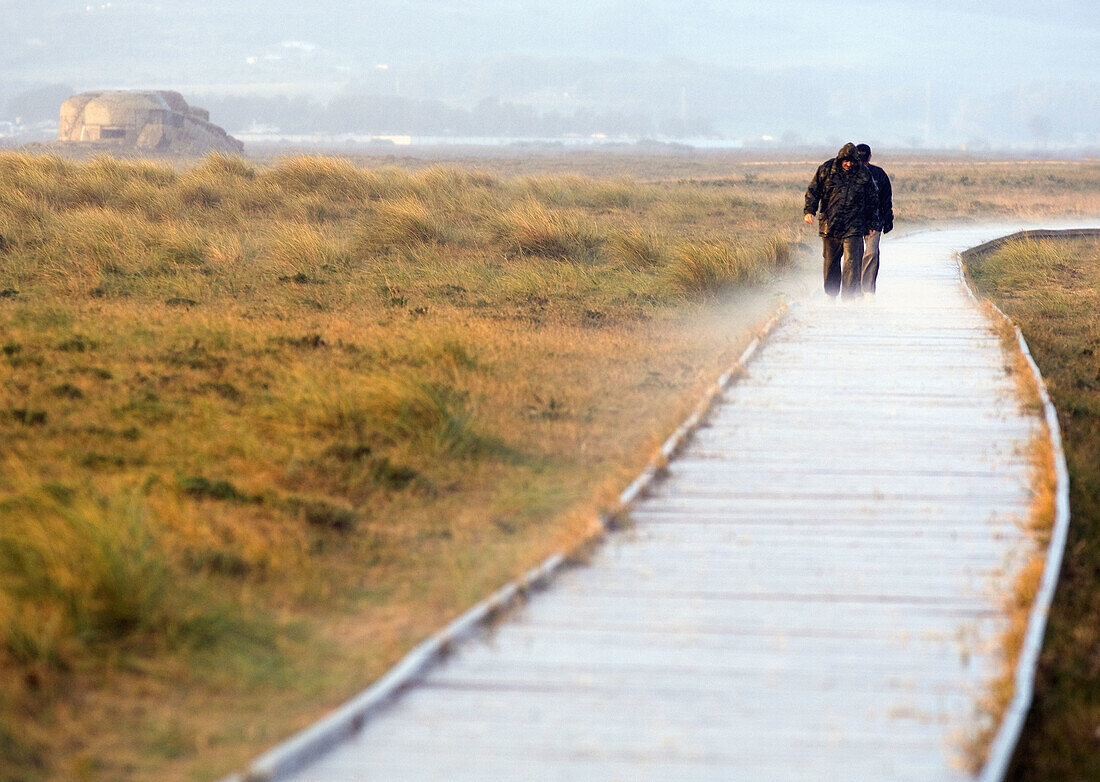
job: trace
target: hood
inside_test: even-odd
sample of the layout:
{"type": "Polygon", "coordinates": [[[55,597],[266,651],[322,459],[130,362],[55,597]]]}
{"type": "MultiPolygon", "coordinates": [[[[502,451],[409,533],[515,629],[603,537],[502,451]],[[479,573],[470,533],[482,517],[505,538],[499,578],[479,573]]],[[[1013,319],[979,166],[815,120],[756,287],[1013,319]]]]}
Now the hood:
{"type": "Polygon", "coordinates": [[[854,143],[848,142],[839,151],[836,157],[837,161],[850,160],[857,163],[860,161],[860,157],[854,143]]]}

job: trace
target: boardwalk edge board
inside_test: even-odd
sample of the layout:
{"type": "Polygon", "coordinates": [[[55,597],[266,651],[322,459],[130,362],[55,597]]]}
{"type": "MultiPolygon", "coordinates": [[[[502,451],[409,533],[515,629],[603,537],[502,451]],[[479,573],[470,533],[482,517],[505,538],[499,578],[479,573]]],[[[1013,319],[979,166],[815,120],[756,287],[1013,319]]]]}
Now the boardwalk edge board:
{"type": "Polygon", "coordinates": [[[722,374],[713,386],[705,392],[702,398],[689,416],[662,445],[658,452],[638,476],[618,497],[620,505],[624,509],[632,505],[659,476],[665,463],[683,449],[688,440],[703,422],[714,403],[721,393],[728,389],[786,313],[787,305],[781,303],[777,311],[761,328],[732,367],[722,374]]]}
{"type": "MultiPolygon", "coordinates": [[[[989,755],[978,777],[979,782],[1002,782],[1006,775],[1032,702],[1035,678],[1048,616],[1054,595],[1068,534],[1070,517],[1069,494],[1069,477],[1057,414],[1044,380],[1020,329],[1004,311],[987,299],[988,304],[1014,329],[1018,345],[1035,379],[1052,448],[1056,481],[1054,525],[1046,553],[1042,578],[1029,617],[1025,638],[1019,657],[1014,680],[1014,695],[990,744],[989,755]]],[[[964,262],[1003,247],[1013,240],[1061,237],[1100,236],[1100,230],[1092,229],[1022,231],[990,241],[960,253],[959,280],[975,303],[980,301],[967,282],[964,262]]]]}
{"type": "MultiPolygon", "coordinates": [[[[341,742],[359,732],[369,720],[445,658],[454,646],[476,634],[534,591],[548,586],[558,572],[572,560],[569,553],[557,552],[517,580],[506,584],[416,647],[372,685],[317,722],[260,756],[243,771],[224,778],[221,782],[275,782],[303,768],[341,742]]],[[[619,513],[626,511],[660,476],[667,460],[679,452],[702,423],[718,397],[731,386],[788,311],[786,303],[781,301],[776,311],[759,330],[737,360],[707,391],[688,418],[676,429],[638,476],[619,496],[619,513]]],[[[611,516],[601,515],[599,521],[602,532],[611,531],[613,522],[611,516]]],[[[589,541],[583,541],[576,550],[583,548],[589,541]]]]}

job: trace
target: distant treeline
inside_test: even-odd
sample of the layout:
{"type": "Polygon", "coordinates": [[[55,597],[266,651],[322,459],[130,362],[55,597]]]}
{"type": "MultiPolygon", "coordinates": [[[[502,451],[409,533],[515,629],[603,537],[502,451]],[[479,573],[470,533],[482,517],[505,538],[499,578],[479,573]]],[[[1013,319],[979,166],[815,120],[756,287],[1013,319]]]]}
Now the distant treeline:
{"type": "MultiPolygon", "coordinates": [[[[663,117],[623,108],[594,109],[582,106],[572,111],[539,110],[526,104],[485,97],[470,108],[456,107],[436,99],[417,99],[391,95],[347,93],[324,102],[306,97],[239,95],[207,96],[187,96],[194,104],[209,110],[212,121],[233,133],[257,126],[268,126],[290,134],[335,133],[461,136],[545,137],[598,134],[639,136],[654,135],[695,137],[715,134],[711,120],[699,116],[663,117]]],[[[23,92],[8,99],[0,119],[30,124],[57,120],[60,104],[76,91],[68,85],[51,85],[23,92]]]]}
{"type": "Polygon", "coordinates": [[[199,104],[208,109],[213,120],[232,132],[258,125],[275,127],[284,133],[340,133],[525,137],[555,137],[573,134],[700,136],[714,134],[710,120],[699,117],[661,118],[637,112],[609,109],[601,111],[583,107],[569,113],[550,110],[540,111],[531,106],[486,97],[471,108],[456,107],[437,100],[373,94],[345,94],[323,103],[304,97],[210,96],[199,99],[199,104]]]}

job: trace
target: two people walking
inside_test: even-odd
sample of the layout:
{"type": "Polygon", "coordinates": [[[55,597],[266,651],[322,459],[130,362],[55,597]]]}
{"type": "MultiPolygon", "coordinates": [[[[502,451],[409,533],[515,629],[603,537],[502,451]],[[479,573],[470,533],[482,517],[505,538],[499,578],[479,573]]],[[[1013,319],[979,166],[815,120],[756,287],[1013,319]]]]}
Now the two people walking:
{"type": "Polygon", "coordinates": [[[839,151],[837,156],[819,165],[807,189],[804,210],[804,221],[811,226],[817,216],[819,234],[823,240],[824,287],[827,294],[834,297],[839,294],[849,297],[875,292],[879,263],[879,244],[882,234],[893,229],[892,191],[889,178],[881,168],[868,164],[872,153],[868,145],[847,143],[839,151]]]}

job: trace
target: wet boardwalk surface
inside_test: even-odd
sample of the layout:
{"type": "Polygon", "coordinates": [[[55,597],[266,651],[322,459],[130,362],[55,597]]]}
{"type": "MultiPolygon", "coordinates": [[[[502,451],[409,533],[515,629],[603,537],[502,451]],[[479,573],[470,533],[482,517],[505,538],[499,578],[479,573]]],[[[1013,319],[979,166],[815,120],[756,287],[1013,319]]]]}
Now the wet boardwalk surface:
{"type": "Polygon", "coordinates": [[[976,727],[976,703],[995,668],[1002,591],[1030,546],[1016,525],[1029,503],[1028,443],[1038,430],[1038,417],[1022,412],[996,334],[959,282],[954,252],[1000,234],[988,229],[929,233],[884,242],[879,292],[874,301],[834,302],[821,295],[796,304],[660,481],[634,506],[632,527],[612,536],[587,566],[568,570],[484,639],[469,641],[345,742],[292,778],[312,781],[673,780],[958,780],[971,778],[958,765],[962,738],[976,727]]]}

